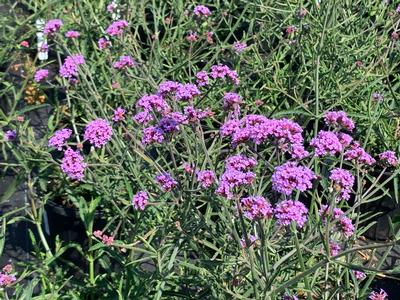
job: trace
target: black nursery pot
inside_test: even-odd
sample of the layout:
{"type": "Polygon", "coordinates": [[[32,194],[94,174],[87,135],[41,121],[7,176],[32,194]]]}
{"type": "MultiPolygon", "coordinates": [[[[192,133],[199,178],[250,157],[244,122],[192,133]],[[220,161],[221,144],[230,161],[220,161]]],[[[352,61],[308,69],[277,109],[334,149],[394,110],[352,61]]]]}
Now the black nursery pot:
{"type": "MultiPolygon", "coordinates": [[[[55,249],[55,243],[57,235],[64,245],[68,245],[68,243],[75,243],[79,245],[85,250],[88,246],[88,236],[87,238],[85,227],[79,215],[79,210],[73,207],[68,207],[56,203],[52,201],[45,204],[45,213],[43,223],[43,227],[44,231],[47,236],[49,245],[53,249],[55,249]]],[[[76,249],[70,247],[62,256],[63,259],[74,262],[74,264],[80,267],[86,267],[86,261],[76,249]]],[[[94,220],[94,228],[102,228],[105,226],[106,222],[100,213],[96,213],[94,220]]]]}
{"type": "MultiPolygon", "coordinates": [[[[365,232],[364,236],[372,240],[380,241],[392,238],[392,234],[390,231],[390,220],[395,216],[400,216],[400,203],[397,203],[394,197],[394,190],[390,191],[391,196],[386,196],[374,202],[363,204],[361,207],[361,212],[364,213],[379,214],[368,222],[369,223],[375,221],[376,223],[365,232]]],[[[379,182],[382,183],[390,177],[392,173],[388,172],[382,176],[379,182]]],[[[375,178],[379,176],[378,171],[376,174],[372,174],[375,178]]],[[[394,224],[394,229],[397,230],[399,226],[394,224]]]]}

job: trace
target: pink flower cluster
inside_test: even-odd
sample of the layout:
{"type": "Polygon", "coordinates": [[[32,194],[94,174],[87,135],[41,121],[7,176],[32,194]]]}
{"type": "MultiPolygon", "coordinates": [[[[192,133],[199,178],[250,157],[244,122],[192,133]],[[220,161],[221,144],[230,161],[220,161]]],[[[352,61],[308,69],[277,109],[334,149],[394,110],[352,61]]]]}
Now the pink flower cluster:
{"type": "Polygon", "coordinates": [[[240,202],[242,210],[243,210],[244,216],[251,220],[253,220],[257,218],[264,218],[262,219],[272,218],[273,214],[273,209],[271,205],[264,197],[260,196],[252,196],[250,197],[242,198],[240,202]]]}
{"type": "Polygon", "coordinates": [[[100,38],[98,41],[98,46],[100,50],[103,50],[109,47],[110,45],[111,47],[111,42],[104,38],[100,38]]]}
{"type": "Polygon", "coordinates": [[[234,85],[238,85],[240,82],[237,72],[235,70],[231,70],[228,66],[220,64],[216,65],[211,66],[210,78],[217,79],[219,78],[222,79],[228,78],[234,85]]]}
{"type": "Polygon", "coordinates": [[[109,236],[105,234],[103,234],[103,232],[99,230],[97,230],[93,232],[93,235],[98,238],[102,240],[102,241],[105,245],[110,246],[112,245],[114,241],[114,237],[113,236],[109,236]]]}
{"type": "Polygon", "coordinates": [[[158,127],[152,126],[143,129],[142,144],[145,145],[149,145],[155,143],[162,143],[164,140],[164,133],[162,129],[158,127]]]}
{"type": "Polygon", "coordinates": [[[196,81],[197,85],[201,87],[209,84],[209,77],[207,72],[205,71],[201,71],[196,74],[196,81]]]}
{"type": "Polygon", "coordinates": [[[156,182],[159,184],[160,184],[162,190],[166,192],[170,191],[178,184],[177,182],[169,173],[165,172],[164,173],[158,174],[155,178],[156,182]]]}
{"type": "Polygon", "coordinates": [[[64,62],[59,71],[60,76],[61,76],[68,79],[72,82],[76,82],[78,75],[78,66],[84,64],[85,60],[83,56],[79,54],[75,54],[77,55],[72,55],[67,57],[64,62]]]}
{"type": "Polygon", "coordinates": [[[377,161],[363,149],[358,142],[353,142],[353,143],[350,148],[350,149],[345,152],[344,155],[345,160],[349,160],[347,161],[353,160],[357,163],[363,165],[372,165],[377,161]]]}
{"type": "Polygon", "coordinates": [[[270,140],[275,141],[281,150],[288,152],[296,159],[301,159],[307,156],[308,152],[304,148],[303,143],[302,130],[301,126],[291,120],[285,119],[278,120],[274,119],[269,119],[261,115],[247,115],[239,120],[229,120],[221,126],[220,131],[221,136],[226,137],[231,137],[232,144],[235,146],[241,143],[250,141],[258,145],[270,140]]]}
{"type": "Polygon", "coordinates": [[[232,46],[235,52],[235,53],[239,55],[240,54],[247,48],[247,44],[243,42],[237,41],[235,42],[234,42],[233,46],[232,46]]]}
{"type": "Polygon", "coordinates": [[[203,5],[198,5],[194,8],[193,13],[198,17],[203,17],[201,16],[207,17],[211,15],[211,12],[209,8],[203,5]]]}
{"type": "Polygon", "coordinates": [[[327,125],[340,129],[342,128],[351,131],[353,130],[355,126],[354,122],[350,119],[344,111],[333,111],[325,113],[324,118],[325,121],[327,125]]]}
{"type": "Polygon", "coordinates": [[[362,281],[362,280],[366,278],[366,274],[364,272],[355,270],[354,269],[353,273],[356,278],[357,279],[362,281]]]}
{"type": "Polygon", "coordinates": [[[64,128],[66,129],[57,130],[49,140],[48,145],[48,147],[54,147],[58,150],[61,151],[66,141],[70,138],[72,134],[72,130],[67,128],[64,128]]]}
{"type": "Polygon", "coordinates": [[[339,244],[335,242],[331,242],[329,245],[330,251],[331,256],[336,256],[340,253],[341,249],[341,246],[339,244]]]}
{"type": "Polygon", "coordinates": [[[137,64],[134,59],[130,56],[121,56],[113,65],[114,68],[120,70],[135,67],[137,64]]]}
{"type": "Polygon", "coordinates": [[[115,36],[122,35],[125,28],[129,26],[128,22],[125,20],[118,20],[109,25],[110,26],[106,29],[106,33],[111,36],[115,36]]]}
{"type": "Polygon", "coordinates": [[[390,166],[396,167],[398,165],[399,161],[399,160],[396,156],[395,152],[393,151],[386,151],[379,154],[379,158],[385,165],[390,166]]]}
{"type": "Polygon", "coordinates": [[[112,129],[108,121],[107,121],[103,119],[99,118],[97,119],[92,121],[88,123],[85,129],[84,138],[86,140],[90,142],[90,144],[91,144],[97,148],[104,146],[107,142],[111,140],[112,134],[113,134],[112,129]]]}
{"type": "Polygon", "coordinates": [[[290,195],[294,190],[304,191],[312,187],[312,180],[316,178],[315,174],[308,168],[303,166],[298,166],[296,162],[288,162],[284,164],[275,168],[275,172],[272,176],[272,188],[277,191],[286,195],[290,195]]]}
{"type": "Polygon", "coordinates": [[[47,78],[49,74],[49,71],[46,69],[38,69],[35,73],[34,77],[34,81],[39,82],[47,78]]]}
{"type": "Polygon", "coordinates": [[[254,173],[247,170],[254,166],[254,159],[243,156],[234,156],[227,159],[225,167],[225,171],[222,175],[220,179],[219,185],[215,193],[228,199],[232,199],[234,195],[234,190],[239,187],[250,184],[254,181],[255,177],[254,173]],[[243,160],[239,162],[238,159],[239,157],[243,159],[243,160]]]}
{"type": "Polygon", "coordinates": [[[64,156],[62,160],[61,167],[62,171],[67,175],[67,177],[73,180],[78,180],[78,181],[82,180],[84,176],[84,172],[87,165],[84,163],[84,159],[77,149],[75,152],[72,148],[68,147],[66,151],[64,152],[64,156]]]}
{"type": "Polygon", "coordinates": [[[148,192],[140,191],[133,197],[132,202],[133,207],[138,210],[144,210],[148,202],[149,198],[149,197],[147,193],[148,192]]]}
{"type": "Polygon", "coordinates": [[[371,292],[368,299],[371,300],[384,300],[388,299],[388,294],[382,289],[381,288],[379,292],[375,291],[371,292]]]}
{"type": "Polygon", "coordinates": [[[340,141],[336,134],[334,132],[326,131],[319,131],[317,137],[316,137],[311,140],[310,145],[314,147],[315,149],[315,155],[318,156],[332,155],[332,156],[343,151],[343,146],[340,141]]]}
{"type": "Polygon", "coordinates": [[[350,198],[350,193],[354,184],[355,180],[354,176],[348,171],[340,168],[336,168],[331,171],[331,173],[329,179],[333,181],[335,189],[339,194],[337,198],[337,200],[349,200],[350,198]]]}
{"type": "Polygon", "coordinates": [[[77,31],[69,31],[65,33],[65,37],[67,38],[74,39],[80,37],[80,33],[77,31]]]}
{"type": "Polygon", "coordinates": [[[54,19],[47,21],[48,22],[44,25],[44,29],[43,31],[45,35],[50,35],[54,33],[58,32],[63,24],[62,20],[58,19],[54,19]]]}
{"type": "Polygon", "coordinates": [[[208,188],[214,183],[215,179],[215,174],[213,171],[209,170],[205,170],[201,171],[198,171],[197,174],[197,179],[201,184],[203,188],[208,188]]]}
{"type": "Polygon", "coordinates": [[[274,214],[278,221],[278,224],[282,225],[287,226],[294,222],[296,223],[297,227],[302,228],[307,221],[307,217],[308,211],[304,204],[299,201],[291,200],[284,200],[277,204],[276,208],[274,210],[274,214]]]}
{"type": "Polygon", "coordinates": [[[11,265],[7,265],[1,270],[4,272],[0,272],[0,287],[6,287],[10,285],[16,281],[16,279],[15,275],[9,273],[13,272],[12,271],[12,267],[11,265]]]}
{"type": "Polygon", "coordinates": [[[186,101],[191,100],[196,96],[202,95],[201,94],[201,93],[195,84],[180,84],[176,90],[176,98],[177,100],[186,101]]]}
{"type": "Polygon", "coordinates": [[[117,107],[113,112],[114,115],[112,119],[115,122],[119,122],[124,120],[125,118],[125,116],[126,110],[120,107],[117,107]]]}
{"type": "MultiPolygon", "coordinates": [[[[346,237],[349,237],[353,235],[355,230],[353,223],[352,225],[352,220],[348,217],[346,215],[342,210],[338,208],[334,208],[333,211],[333,220],[337,221],[335,228],[336,229],[340,230],[346,237]]],[[[330,207],[326,205],[322,205],[320,209],[319,213],[323,221],[325,222],[328,216],[330,216],[331,211],[330,207]]]]}

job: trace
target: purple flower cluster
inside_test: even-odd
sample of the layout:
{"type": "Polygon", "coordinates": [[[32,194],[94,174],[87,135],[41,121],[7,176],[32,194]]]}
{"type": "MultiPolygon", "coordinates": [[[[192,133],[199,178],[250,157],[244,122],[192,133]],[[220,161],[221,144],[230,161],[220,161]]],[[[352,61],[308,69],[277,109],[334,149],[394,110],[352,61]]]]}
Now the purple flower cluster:
{"type": "Polygon", "coordinates": [[[4,134],[5,140],[8,141],[12,141],[16,139],[17,137],[17,132],[14,130],[7,130],[4,134]]]}
{"type": "Polygon", "coordinates": [[[72,130],[67,128],[65,128],[55,132],[48,142],[48,147],[53,147],[60,151],[62,150],[62,148],[67,140],[71,137],[72,133],[72,130]]]}
{"type": "Polygon", "coordinates": [[[12,272],[12,268],[11,265],[8,265],[3,268],[3,272],[0,272],[0,287],[6,287],[10,285],[16,281],[16,276],[12,274],[9,274],[12,272]]]}
{"type": "Polygon", "coordinates": [[[59,71],[60,76],[61,76],[68,79],[73,82],[77,81],[78,73],[78,66],[84,64],[85,60],[83,56],[79,54],[75,54],[77,55],[72,55],[67,57],[64,62],[59,71]]]}
{"type": "Polygon", "coordinates": [[[358,142],[353,142],[350,149],[345,152],[344,155],[345,160],[349,160],[347,161],[353,160],[359,164],[364,165],[372,165],[377,161],[363,149],[358,142]]]}
{"type": "Polygon", "coordinates": [[[364,272],[355,270],[354,269],[353,273],[356,278],[357,279],[362,281],[362,280],[366,278],[366,274],[364,272]]]}
{"type": "Polygon", "coordinates": [[[348,171],[340,168],[336,168],[331,171],[331,173],[329,179],[333,181],[335,189],[339,194],[337,198],[337,200],[349,200],[350,198],[350,193],[355,181],[355,179],[353,175],[348,171]]]}
{"type": "MultiPolygon", "coordinates": [[[[334,208],[333,211],[333,220],[337,220],[337,224],[336,228],[342,232],[346,237],[349,237],[353,235],[355,230],[353,223],[352,225],[352,220],[348,217],[346,215],[342,210],[338,208],[334,208]]],[[[330,207],[326,205],[322,205],[320,209],[319,213],[324,222],[326,221],[326,218],[330,215],[331,209],[330,207]]]]}
{"type": "Polygon", "coordinates": [[[206,71],[201,71],[196,74],[196,81],[197,85],[201,87],[209,84],[209,77],[206,71]]]}
{"type": "Polygon", "coordinates": [[[109,25],[110,26],[106,29],[106,33],[111,36],[115,36],[122,35],[125,28],[129,26],[128,22],[125,20],[118,20],[109,25]]]}
{"type": "Polygon", "coordinates": [[[34,81],[39,82],[47,78],[49,74],[49,71],[46,69],[38,69],[35,73],[34,77],[34,81]]]}
{"type": "Polygon", "coordinates": [[[134,117],[133,115],[133,120],[140,124],[147,124],[154,119],[153,118],[153,117],[149,111],[145,110],[145,111],[137,113],[134,117]]]}
{"type": "Polygon", "coordinates": [[[330,155],[334,156],[334,155],[343,151],[343,146],[340,141],[336,134],[334,132],[326,131],[321,131],[323,130],[319,131],[317,137],[313,138],[309,144],[315,148],[315,156],[321,156],[330,155]]]}
{"type": "Polygon", "coordinates": [[[275,168],[275,172],[272,176],[272,188],[277,191],[286,195],[290,195],[294,190],[304,191],[312,187],[312,180],[316,178],[315,174],[308,168],[303,166],[299,166],[294,162],[288,162],[284,164],[275,168]]]}
{"type": "Polygon", "coordinates": [[[192,98],[199,95],[201,94],[201,93],[195,84],[180,84],[177,89],[176,92],[176,98],[177,100],[186,101],[194,99],[192,98]]]}
{"type": "Polygon", "coordinates": [[[160,184],[162,190],[166,192],[170,191],[177,185],[177,181],[168,173],[167,172],[159,174],[155,177],[156,182],[159,184],[160,184]]]}
{"type": "Polygon", "coordinates": [[[271,205],[264,197],[260,196],[252,196],[250,197],[242,198],[240,202],[242,210],[243,210],[244,216],[251,220],[258,218],[272,218],[273,214],[273,209],[271,205]]]}
{"type": "Polygon", "coordinates": [[[166,101],[160,96],[158,95],[145,95],[139,99],[137,103],[137,106],[142,108],[146,111],[151,111],[153,110],[160,113],[165,114],[170,111],[170,108],[166,101]]]}
{"type": "Polygon", "coordinates": [[[247,44],[243,42],[237,41],[235,42],[234,42],[233,46],[232,46],[235,52],[235,53],[239,55],[240,54],[247,48],[247,44]]]}
{"type": "Polygon", "coordinates": [[[287,226],[291,224],[291,222],[295,222],[298,228],[302,228],[307,221],[307,217],[308,211],[304,204],[298,201],[290,200],[287,200],[279,202],[274,210],[275,217],[278,219],[278,224],[282,225],[287,226]]]}
{"type": "Polygon", "coordinates": [[[239,105],[243,103],[240,95],[236,93],[232,92],[229,92],[224,94],[224,107],[225,109],[229,109],[231,108],[236,109],[239,105]]]}
{"type": "Polygon", "coordinates": [[[246,240],[245,238],[241,238],[240,243],[241,247],[244,249],[249,247],[253,245],[258,239],[257,237],[251,234],[250,233],[248,237],[250,245],[247,245],[246,240]]]}
{"type": "Polygon", "coordinates": [[[384,300],[388,299],[388,294],[382,289],[381,288],[379,292],[375,291],[371,292],[368,299],[371,300],[384,300]]]}
{"type": "Polygon", "coordinates": [[[207,17],[211,15],[211,12],[209,8],[203,5],[198,5],[194,8],[193,13],[198,17],[203,17],[201,16],[207,17]]]}
{"type": "Polygon", "coordinates": [[[91,144],[97,148],[104,146],[107,142],[111,140],[112,134],[112,130],[111,126],[108,121],[104,120],[105,119],[98,118],[88,123],[85,129],[84,138],[86,140],[90,142],[90,144],[91,144]]]}
{"type": "Polygon", "coordinates": [[[69,31],[65,33],[65,37],[67,38],[74,39],[80,37],[80,33],[77,31],[69,31]]]}
{"type": "Polygon", "coordinates": [[[395,152],[393,151],[386,151],[379,154],[379,158],[385,165],[390,166],[396,167],[398,165],[399,161],[399,160],[396,156],[395,152]]]}
{"type": "Polygon", "coordinates": [[[355,128],[355,126],[354,122],[350,119],[344,111],[333,111],[325,113],[324,118],[325,121],[327,125],[340,129],[341,128],[351,131],[355,128]]]}
{"type": "Polygon", "coordinates": [[[162,143],[164,140],[164,133],[159,127],[151,126],[144,129],[143,128],[142,144],[145,145],[149,145],[155,143],[162,143]]]}
{"type": "Polygon", "coordinates": [[[116,122],[122,121],[126,118],[125,117],[126,110],[120,107],[117,107],[113,112],[114,115],[112,119],[115,123],[116,122]]]}
{"type": "Polygon", "coordinates": [[[103,50],[109,47],[110,45],[111,47],[111,42],[104,38],[100,38],[98,41],[98,46],[100,50],[103,50]]]}
{"type": "Polygon", "coordinates": [[[204,170],[202,171],[198,171],[197,174],[197,179],[201,184],[203,188],[209,188],[215,181],[215,174],[213,171],[209,170],[204,170]]]}
{"type": "Polygon", "coordinates": [[[132,202],[133,207],[138,210],[144,210],[148,202],[149,198],[149,197],[147,193],[148,192],[140,191],[133,197],[132,202]]]}
{"type": "Polygon", "coordinates": [[[113,65],[114,68],[120,70],[135,67],[136,65],[136,63],[134,59],[130,56],[121,56],[113,65]]]}
{"type": "Polygon", "coordinates": [[[47,21],[47,22],[44,26],[44,31],[43,31],[45,35],[50,35],[59,31],[59,30],[63,24],[62,20],[58,19],[54,19],[47,21]]]}
{"type": "Polygon", "coordinates": [[[157,94],[164,97],[165,96],[170,95],[176,92],[177,90],[181,85],[181,83],[174,81],[173,81],[167,80],[169,81],[165,81],[159,84],[159,86],[157,94]]]}
{"type": "Polygon", "coordinates": [[[331,256],[335,256],[339,254],[341,250],[341,246],[337,243],[336,242],[332,242],[329,244],[330,252],[331,256]]]}
{"type": "Polygon", "coordinates": [[[63,172],[67,175],[67,177],[73,180],[77,180],[79,181],[83,179],[84,175],[84,171],[87,165],[88,164],[84,163],[84,159],[77,149],[75,152],[72,148],[68,147],[66,151],[64,152],[64,156],[62,160],[61,168],[63,172]]]}
{"type": "Polygon", "coordinates": [[[240,155],[236,155],[231,157],[226,160],[225,171],[221,176],[220,180],[219,185],[216,191],[217,194],[228,199],[232,199],[234,189],[242,186],[251,184],[255,178],[255,174],[247,170],[255,166],[253,159],[240,155]],[[239,159],[242,157],[243,161],[239,159]]]}
{"type": "Polygon", "coordinates": [[[217,78],[223,79],[228,78],[234,85],[238,85],[240,82],[237,72],[235,70],[231,70],[228,66],[220,64],[216,65],[211,66],[211,70],[210,75],[213,79],[219,79],[217,78]]]}

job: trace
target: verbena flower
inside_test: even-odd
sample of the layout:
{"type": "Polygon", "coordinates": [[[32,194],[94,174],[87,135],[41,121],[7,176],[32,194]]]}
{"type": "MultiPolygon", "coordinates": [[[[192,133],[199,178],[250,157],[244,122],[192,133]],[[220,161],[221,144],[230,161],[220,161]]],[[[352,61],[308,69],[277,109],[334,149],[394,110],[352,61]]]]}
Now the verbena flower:
{"type": "Polygon", "coordinates": [[[335,256],[339,254],[341,250],[341,246],[338,243],[334,242],[330,242],[329,244],[330,252],[331,256],[335,256]]]}
{"type": "Polygon", "coordinates": [[[243,42],[237,41],[235,42],[234,42],[233,46],[232,46],[235,52],[235,53],[239,55],[240,54],[247,48],[247,44],[243,42]]]}
{"type": "Polygon", "coordinates": [[[110,45],[111,47],[111,42],[104,38],[100,38],[98,41],[98,46],[100,50],[103,50],[109,47],[110,45]]]}
{"type": "Polygon", "coordinates": [[[159,127],[151,126],[144,129],[143,128],[142,144],[145,145],[149,145],[155,143],[162,143],[164,140],[164,132],[159,127]]]}
{"type": "Polygon", "coordinates": [[[209,109],[208,108],[205,110],[197,109],[192,106],[187,106],[185,107],[184,108],[184,114],[186,118],[188,123],[195,123],[201,120],[211,116],[213,115],[213,112],[209,109]]]}
{"type": "Polygon", "coordinates": [[[207,17],[211,15],[211,12],[209,8],[203,5],[198,5],[194,8],[193,13],[198,17],[207,17]]]}
{"type": "Polygon", "coordinates": [[[75,80],[78,76],[78,66],[84,64],[85,62],[83,55],[77,54],[76,55],[72,55],[67,57],[64,61],[64,62],[59,71],[60,76],[70,80],[75,80]]]}
{"type": "Polygon", "coordinates": [[[393,151],[386,151],[379,154],[379,159],[386,165],[395,167],[398,165],[399,161],[399,160],[396,156],[395,152],[393,151]]]}
{"type": "Polygon", "coordinates": [[[209,77],[207,72],[205,71],[201,71],[196,74],[196,81],[197,85],[201,87],[209,84],[209,77]]]}
{"type": "Polygon", "coordinates": [[[192,43],[197,41],[198,39],[198,34],[195,32],[190,31],[187,36],[186,39],[187,41],[192,43]]]}
{"type": "MultiPolygon", "coordinates": [[[[338,230],[342,232],[346,237],[350,237],[354,234],[355,228],[353,224],[352,225],[352,220],[346,216],[345,212],[344,212],[339,208],[334,208],[333,211],[333,220],[336,220],[337,222],[334,227],[335,230],[338,230]]],[[[323,222],[326,222],[326,218],[330,215],[331,209],[330,207],[326,205],[322,205],[319,211],[319,213],[321,217],[323,222]]]]}
{"type": "Polygon", "coordinates": [[[169,81],[165,81],[159,84],[158,92],[156,93],[159,94],[161,96],[165,96],[174,94],[177,90],[182,84],[178,82],[167,80],[169,81]]]}
{"type": "Polygon", "coordinates": [[[170,108],[166,101],[160,96],[158,95],[144,95],[138,100],[137,105],[137,106],[142,108],[145,110],[149,111],[153,110],[164,114],[168,112],[169,112],[170,108]]]}
{"type": "Polygon", "coordinates": [[[211,66],[211,70],[210,75],[213,79],[219,79],[217,78],[223,79],[227,78],[231,80],[234,85],[238,85],[240,82],[237,72],[235,70],[231,70],[228,66],[220,64],[216,65],[211,66]]]}
{"type": "Polygon", "coordinates": [[[85,129],[84,138],[86,140],[90,142],[90,144],[91,144],[97,148],[99,148],[103,146],[109,141],[110,141],[113,133],[112,128],[108,121],[107,121],[103,119],[99,118],[90,122],[89,122],[85,129]]]}
{"type": "Polygon", "coordinates": [[[186,162],[182,164],[182,166],[185,172],[189,174],[191,174],[195,171],[194,170],[191,164],[186,162]]]}
{"type": "Polygon", "coordinates": [[[357,279],[361,281],[365,279],[366,278],[366,274],[364,272],[355,270],[354,269],[353,273],[356,278],[357,279]]]}
{"type": "Polygon", "coordinates": [[[327,125],[340,129],[342,128],[351,131],[355,128],[355,124],[354,123],[347,115],[344,111],[333,111],[325,113],[324,118],[325,121],[327,125]]]}
{"type": "Polygon", "coordinates": [[[272,206],[264,197],[260,196],[253,196],[249,197],[246,197],[241,199],[240,201],[244,216],[251,220],[253,220],[257,218],[264,218],[262,219],[271,218],[273,215],[273,210],[272,206]]]}
{"type": "Polygon", "coordinates": [[[112,2],[108,4],[106,10],[107,8],[107,12],[112,13],[113,13],[114,10],[117,6],[118,5],[114,2],[112,2]]]}
{"type": "Polygon", "coordinates": [[[368,299],[371,300],[384,300],[388,299],[388,296],[386,292],[382,289],[381,288],[379,292],[375,291],[372,291],[370,294],[368,299]]]}
{"type": "Polygon", "coordinates": [[[357,163],[363,165],[371,165],[373,164],[377,161],[363,149],[358,142],[353,142],[349,150],[347,150],[344,154],[344,159],[347,160],[353,160],[357,163]]]}
{"type": "Polygon", "coordinates": [[[125,20],[117,20],[119,21],[115,21],[111,24],[109,26],[106,30],[106,33],[111,36],[118,36],[123,34],[125,28],[129,26],[129,23],[125,20]]]}
{"type": "Polygon", "coordinates": [[[355,181],[355,179],[353,175],[348,171],[340,168],[336,168],[331,171],[331,173],[329,179],[333,181],[334,183],[335,190],[339,193],[337,201],[338,200],[349,200],[350,198],[350,193],[355,181]]]}
{"type": "Polygon", "coordinates": [[[134,195],[134,196],[132,200],[132,204],[135,209],[140,210],[144,210],[148,202],[149,198],[148,194],[144,191],[141,191],[134,195]]]}
{"type": "Polygon", "coordinates": [[[313,138],[309,144],[315,148],[315,155],[318,156],[332,155],[333,156],[342,151],[343,151],[343,146],[340,141],[336,134],[334,132],[326,131],[319,131],[317,137],[313,138]]]}
{"type": "Polygon", "coordinates": [[[246,242],[246,239],[245,238],[241,238],[240,243],[241,247],[243,248],[247,248],[255,244],[256,241],[258,241],[258,239],[255,235],[249,234],[248,238],[249,240],[250,245],[249,246],[246,242]]]}
{"type": "Polygon", "coordinates": [[[8,141],[12,141],[16,139],[17,137],[17,132],[14,130],[7,130],[4,134],[5,140],[8,141]]]}
{"type": "Polygon", "coordinates": [[[67,38],[74,39],[80,37],[80,33],[77,31],[72,31],[74,30],[70,31],[69,31],[65,33],[65,37],[67,38]]]}
{"type": "Polygon", "coordinates": [[[63,146],[64,146],[66,141],[70,138],[72,134],[72,130],[67,128],[65,128],[55,132],[48,142],[48,147],[53,147],[60,151],[61,151],[63,146]]]}
{"type": "Polygon", "coordinates": [[[191,100],[196,96],[200,95],[201,93],[195,84],[183,84],[178,87],[176,91],[176,98],[177,100],[186,101],[191,100]]]}
{"type": "Polygon", "coordinates": [[[12,271],[12,267],[9,263],[8,265],[4,266],[2,270],[4,272],[0,272],[0,287],[5,287],[9,286],[16,281],[16,276],[12,274],[10,274],[12,271]]]}
{"type": "Polygon", "coordinates": [[[308,168],[303,166],[299,166],[294,162],[288,162],[284,164],[275,168],[275,172],[272,176],[272,187],[274,190],[284,194],[289,195],[295,190],[304,191],[312,187],[312,180],[316,178],[315,174],[308,168]]]}
{"type": "Polygon", "coordinates": [[[237,155],[233,155],[226,159],[225,164],[225,168],[227,169],[231,169],[239,171],[244,171],[249,170],[256,166],[257,164],[257,160],[253,158],[250,158],[246,156],[239,154],[237,155]]]}
{"type": "Polygon", "coordinates": [[[222,175],[220,179],[219,185],[216,191],[217,194],[228,199],[232,199],[234,194],[233,193],[234,189],[242,186],[251,184],[255,180],[255,175],[252,171],[244,172],[232,169],[227,169],[222,175]]]}
{"type": "Polygon", "coordinates": [[[34,77],[34,81],[39,82],[47,78],[49,74],[49,71],[46,69],[38,69],[35,73],[34,77]]]}
{"type": "Polygon", "coordinates": [[[197,174],[197,179],[201,184],[203,188],[207,188],[211,186],[215,181],[215,174],[213,171],[209,170],[204,170],[202,171],[198,171],[197,174]]]}
{"type": "Polygon", "coordinates": [[[181,124],[175,119],[173,117],[167,116],[161,119],[157,125],[157,127],[166,133],[172,133],[180,130],[179,126],[181,124]]]}
{"type": "Polygon", "coordinates": [[[133,116],[133,118],[137,123],[142,124],[147,124],[153,120],[153,116],[151,114],[148,110],[145,110],[145,111],[137,113],[137,114],[133,116]]]}
{"type": "Polygon", "coordinates": [[[82,180],[84,176],[84,172],[87,165],[88,164],[84,163],[84,159],[81,155],[78,150],[74,151],[72,148],[68,147],[66,151],[64,152],[64,156],[62,160],[61,167],[62,171],[67,175],[67,177],[73,180],[78,180],[78,181],[82,180]]]}
{"type": "Polygon", "coordinates": [[[120,70],[135,67],[137,64],[134,59],[130,56],[120,56],[120,57],[113,65],[114,68],[120,70]]]}
{"type": "Polygon", "coordinates": [[[349,146],[350,146],[353,140],[353,138],[349,135],[345,133],[339,132],[337,133],[336,134],[337,138],[338,138],[340,143],[342,144],[343,148],[344,149],[349,146]]]}
{"type": "Polygon", "coordinates": [[[120,107],[117,107],[113,112],[114,115],[112,119],[115,123],[116,122],[122,121],[126,118],[125,117],[126,110],[120,107]]]}
{"type": "Polygon", "coordinates": [[[169,173],[165,172],[166,173],[158,174],[155,178],[156,182],[159,184],[160,184],[162,190],[166,192],[171,190],[176,187],[177,183],[177,182],[169,173]]]}
{"type": "Polygon", "coordinates": [[[277,204],[276,208],[274,210],[274,214],[277,220],[278,220],[278,224],[282,225],[287,226],[291,224],[291,222],[295,222],[297,227],[302,228],[307,221],[308,210],[303,203],[293,200],[284,200],[277,204]]]}
{"type": "Polygon", "coordinates": [[[58,19],[54,19],[47,21],[48,22],[44,25],[44,29],[43,31],[45,35],[49,35],[58,32],[63,24],[62,20],[58,19]]]}
{"type": "Polygon", "coordinates": [[[232,92],[229,92],[224,94],[224,108],[228,109],[237,107],[238,106],[243,103],[240,95],[236,93],[232,92]]]}

